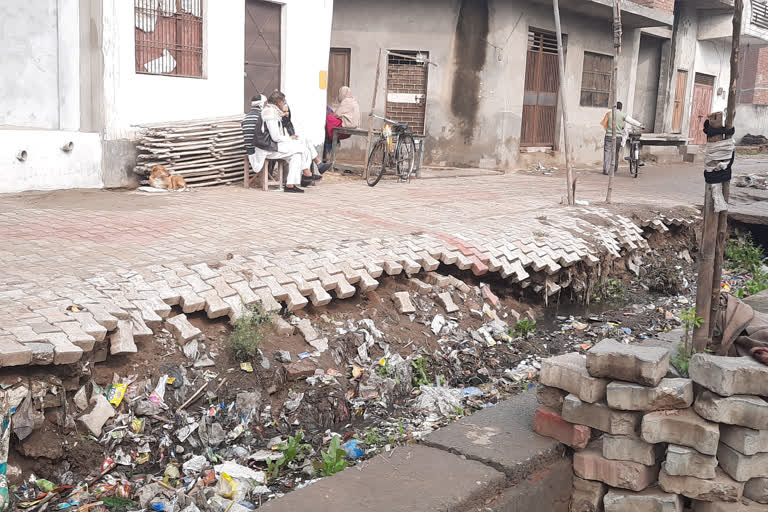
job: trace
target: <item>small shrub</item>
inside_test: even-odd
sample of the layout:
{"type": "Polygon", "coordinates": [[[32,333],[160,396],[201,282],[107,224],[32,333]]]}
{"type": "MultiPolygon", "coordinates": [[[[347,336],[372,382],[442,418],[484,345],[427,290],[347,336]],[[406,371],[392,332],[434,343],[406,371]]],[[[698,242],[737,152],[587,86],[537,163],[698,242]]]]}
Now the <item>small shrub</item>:
{"type": "Polygon", "coordinates": [[[678,352],[676,356],[675,356],[670,359],[670,363],[677,369],[681,376],[687,378],[688,376],[688,371],[691,357],[695,352],[695,350],[692,350],[692,354],[688,355],[685,343],[678,346],[678,352]]]}
{"type": "Polygon", "coordinates": [[[535,327],[536,321],[528,318],[524,318],[524,319],[517,321],[515,325],[510,334],[514,337],[526,337],[530,334],[534,333],[536,329],[535,327]]]}
{"type": "Polygon", "coordinates": [[[343,470],[346,466],[346,451],[340,447],[340,439],[338,436],[334,436],[330,443],[329,448],[327,452],[321,452],[323,464],[321,471],[324,476],[330,476],[343,470]]]}
{"type": "Polygon", "coordinates": [[[312,447],[308,444],[302,443],[303,439],[303,434],[300,430],[295,436],[289,436],[287,443],[280,449],[283,454],[281,458],[274,461],[267,459],[267,472],[269,477],[273,479],[278,477],[281,469],[287,466],[305,451],[310,451],[312,447]]]}
{"type": "Polygon", "coordinates": [[[681,310],[680,319],[685,329],[684,342],[684,348],[685,354],[691,353],[689,343],[690,335],[693,329],[701,327],[704,318],[696,315],[696,307],[694,306],[690,308],[681,310]]]}
{"type": "Polygon", "coordinates": [[[613,278],[606,280],[592,296],[591,301],[597,303],[612,301],[620,301],[626,298],[626,294],[627,292],[625,287],[621,280],[613,278]]]}
{"type": "Polygon", "coordinates": [[[257,305],[249,307],[242,317],[237,320],[233,323],[233,330],[228,339],[228,346],[231,353],[234,358],[241,361],[253,358],[257,355],[265,336],[265,328],[271,321],[271,316],[262,312],[259,307],[257,305]]]}
{"type": "Polygon", "coordinates": [[[431,386],[432,384],[427,372],[427,367],[428,359],[423,357],[418,357],[418,358],[411,360],[411,366],[414,371],[413,374],[413,384],[415,387],[426,386],[431,386]]]}
{"type": "Polygon", "coordinates": [[[768,289],[768,273],[758,268],[753,274],[751,279],[745,282],[742,288],[736,290],[736,296],[740,298],[744,298],[748,296],[756,294],[764,290],[768,289]]]}
{"type": "Polygon", "coordinates": [[[753,242],[752,238],[750,233],[742,233],[735,231],[735,237],[730,239],[727,243],[725,251],[725,257],[731,267],[737,269],[741,269],[753,273],[758,272],[763,264],[765,256],[764,250],[753,242]]]}

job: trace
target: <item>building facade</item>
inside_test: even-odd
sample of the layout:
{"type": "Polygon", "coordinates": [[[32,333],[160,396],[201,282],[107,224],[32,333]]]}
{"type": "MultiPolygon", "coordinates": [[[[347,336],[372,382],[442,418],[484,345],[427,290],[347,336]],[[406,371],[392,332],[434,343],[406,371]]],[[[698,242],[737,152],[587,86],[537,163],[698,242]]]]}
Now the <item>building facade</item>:
{"type": "MultiPolygon", "coordinates": [[[[336,0],[331,47],[330,77],[345,77],[360,102],[364,119],[371,104],[378,51],[382,47],[382,80],[376,95],[376,114],[411,123],[426,139],[425,162],[432,165],[485,167],[503,169],[526,167],[541,162],[548,166],[564,164],[559,88],[565,87],[575,161],[582,166],[601,162],[604,132],[599,124],[610,105],[613,35],[611,2],[600,0],[560,0],[567,77],[559,81],[552,6],[550,1],[496,0],[423,0],[417,3],[398,0],[383,5],[372,0],[336,0]],[[418,56],[417,60],[401,58],[397,55],[418,56]]],[[[700,128],[707,113],[726,108],[729,87],[733,0],[627,0],[622,2],[623,39],[618,72],[618,100],[624,103],[626,111],[646,125],[648,131],[674,144],[653,150],[662,159],[679,160],[705,142],[700,128]]],[[[768,25],[766,3],[747,0],[744,14],[742,96],[737,119],[737,135],[768,132],[762,96],[768,100],[768,75],[759,70],[768,68],[768,40],[761,23],[768,25]]],[[[343,144],[342,156],[358,160],[364,156],[364,142],[352,139],[343,144]]]]}
{"type": "Polygon", "coordinates": [[[32,2],[13,0],[0,4],[0,55],[5,65],[0,104],[0,192],[85,187],[123,187],[135,185],[135,136],[141,125],[243,114],[251,94],[282,88],[289,98],[295,122],[305,135],[320,145],[323,139],[322,121],[326,102],[326,79],[333,0],[39,0],[32,2]]]}

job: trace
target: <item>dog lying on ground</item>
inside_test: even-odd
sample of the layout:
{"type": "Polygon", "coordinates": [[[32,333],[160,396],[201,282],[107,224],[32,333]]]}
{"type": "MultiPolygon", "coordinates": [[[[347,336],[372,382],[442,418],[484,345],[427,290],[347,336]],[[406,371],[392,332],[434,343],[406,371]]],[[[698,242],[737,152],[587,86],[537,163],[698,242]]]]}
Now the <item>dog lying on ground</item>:
{"type": "Polygon", "coordinates": [[[149,183],[152,188],[165,189],[175,191],[186,189],[187,187],[186,183],[183,177],[179,175],[171,175],[165,167],[161,165],[156,165],[151,169],[151,173],[149,179],[149,183]]]}

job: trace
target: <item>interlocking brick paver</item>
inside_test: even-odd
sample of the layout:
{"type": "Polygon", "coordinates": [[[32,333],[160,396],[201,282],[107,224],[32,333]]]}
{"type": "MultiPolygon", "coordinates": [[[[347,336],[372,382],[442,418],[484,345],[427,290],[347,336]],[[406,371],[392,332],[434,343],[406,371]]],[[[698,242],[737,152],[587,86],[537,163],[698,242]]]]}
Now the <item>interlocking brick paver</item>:
{"type": "MultiPolygon", "coordinates": [[[[114,340],[119,321],[123,321],[122,334],[146,340],[172,314],[171,305],[187,313],[204,310],[211,316],[240,316],[244,304],[260,303],[265,311],[279,311],[284,301],[289,308],[327,304],[333,297],[344,298],[376,288],[381,276],[433,271],[443,264],[472,270],[475,274],[500,273],[504,278],[548,296],[570,280],[545,277],[582,260],[594,266],[605,252],[618,256],[624,250],[646,247],[640,228],[630,219],[600,207],[554,208],[562,183],[541,176],[517,175],[508,177],[416,181],[407,186],[360,188],[359,183],[320,187],[297,199],[290,212],[284,209],[284,197],[233,187],[197,190],[193,194],[147,197],[137,194],[71,191],[46,199],[44,208],[27,199],[31,194],[0,196],[0,259],[6,272],[0,275],[0,335],[29,347],[31,364],[64,364],[79,360],[82,349],[105,348],[104,339],[114,340]],[[89,226],[73,228],[68,219],[86,212],[89,226]],[[164,218],[163,227],[147,228],[149,218],[164,218]],[[72,304],[87,308],[77,314],[66,310],[72,304]],[[216,211],[217,222],[210,223],[210,211],[216,211]]],[[[649,212],[681,203],[672,192],[686,194],[700,178],[698,171],[685,174],[688,184],[678,175],[659,171],[662,186],[643,179],[632,182],[632,188],[615,187],[615,200],[652,203],[654,207],[638,218],[637,223],[664,232],[667,223],[684,224],[691,219],[649,212]]],[[[603,183],[580,177],[581,194],[594,201],[603,194],[603,183]]],[[[423,280],[435,284],[439,281],[425,276],[423,280]]],[[[574,278],[572,287],[584,285],[574,278]]]]}

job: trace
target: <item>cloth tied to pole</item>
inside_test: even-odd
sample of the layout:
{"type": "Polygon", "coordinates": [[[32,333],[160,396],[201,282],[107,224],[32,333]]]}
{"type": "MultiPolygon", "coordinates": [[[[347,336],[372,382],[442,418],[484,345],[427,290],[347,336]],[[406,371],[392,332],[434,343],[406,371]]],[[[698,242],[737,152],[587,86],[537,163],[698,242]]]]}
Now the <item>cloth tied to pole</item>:
{"type": "Polygon", "coordinates": [[[732,138],[711,142],[707,142],[705,150],[705,171],[704,173],[705,181],[711,188],[715,213],[719,213],[728,210],[728,205],[724,197],[722,189],[722,183],[730,181],[732,173],[732,165],[735,153],[735,140],[732,138]]]}

